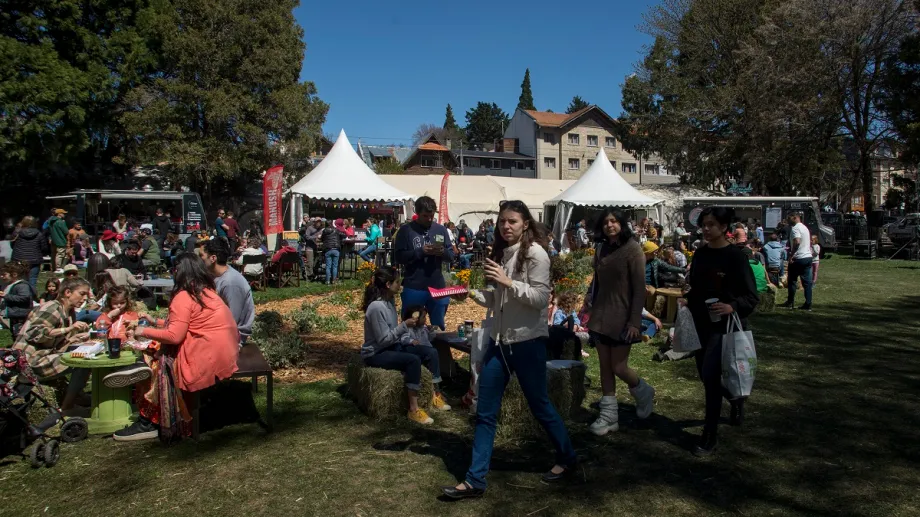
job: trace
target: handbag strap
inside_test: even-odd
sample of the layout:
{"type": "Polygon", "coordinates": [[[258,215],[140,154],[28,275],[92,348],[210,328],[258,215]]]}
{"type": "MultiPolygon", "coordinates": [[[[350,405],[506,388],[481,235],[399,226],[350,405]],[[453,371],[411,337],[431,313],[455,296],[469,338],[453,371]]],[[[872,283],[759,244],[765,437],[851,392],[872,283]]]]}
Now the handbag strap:
{"type": "Polygon", "coordinates": [[[730,316],[727,320],[726,327],[726,334],[730,334],[734,332],[736,328],[738,332],[743,331],[743,327],[739,318],[736,312],[732,312],[730,316]]]}

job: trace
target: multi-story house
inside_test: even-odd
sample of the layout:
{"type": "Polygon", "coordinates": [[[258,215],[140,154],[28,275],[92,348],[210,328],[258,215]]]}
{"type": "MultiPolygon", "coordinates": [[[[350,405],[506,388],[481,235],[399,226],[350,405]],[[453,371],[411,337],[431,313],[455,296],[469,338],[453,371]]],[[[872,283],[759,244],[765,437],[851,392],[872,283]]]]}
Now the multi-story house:
{"type": "Polygon", "coordinates": [[[459,170],[459,162],[456,156],[450,151],[450,140],[442,144],[433,133],[416,147],[412,151],[402,163],[406,174],[443,174],[447,172],[455,172],[459,170]]]}
{"type": "Polygon", "coordinates": [[[535,157],[536,177],[542,179],[578,179],[593,163],[602,147],[611,163],[624,179],[633,184],[673,184],[679,181],[678,176],[669,174],[663,162],[656,155],[646,160],[623,149],[615,135],[616,121],[597,106],[593,105],[571,114],[563,114],[517,109],[504,135],[506,141],[513,140],[520,154],[535,157]]]}

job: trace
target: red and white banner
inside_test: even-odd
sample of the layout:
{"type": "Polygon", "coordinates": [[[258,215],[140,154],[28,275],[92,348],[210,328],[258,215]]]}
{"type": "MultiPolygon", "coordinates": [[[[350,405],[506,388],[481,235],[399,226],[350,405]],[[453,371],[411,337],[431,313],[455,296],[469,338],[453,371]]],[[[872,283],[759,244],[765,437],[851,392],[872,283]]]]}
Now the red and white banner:
{"type": "Polygon", "coordinates": [[[440,197],[438,208],[438,224],[444,224],[449,221],[448,204],[448,194],[449,172],[444,174],[441,184],[440,197]]]}
{"type": "Polygon", "coordinates": [[[283,166],[279,165],[267,170],[263,178],[263,221],[264,231],[266,235],[283,232],[284,227],[282,201],[283,195],[283,166]]]}

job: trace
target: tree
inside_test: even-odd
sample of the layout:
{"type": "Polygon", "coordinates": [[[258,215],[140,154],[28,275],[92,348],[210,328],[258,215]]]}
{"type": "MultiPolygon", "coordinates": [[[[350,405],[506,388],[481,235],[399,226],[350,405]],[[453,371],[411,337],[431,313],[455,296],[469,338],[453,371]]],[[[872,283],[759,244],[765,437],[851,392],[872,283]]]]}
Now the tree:
{"type": "Polygon", "coordinates": [[[891,210],[899,210],[903,208],[908,212],[917,210],[920,203],[920,197],[918,197],[917,180],[908,176],[902,175],[897,175],[892,177],[893,186],[887,192],[885,198],[885,208],[891,210]]]}
{"type": "Polygon", "coordinates": [[[566,111],[567,114],[571,114],[590,106],[591,105],[579,96],[577,95],[573,97],[566,111]]]}
{"type": "Polygon", "coordinates": [[[459,128],[456,122],[451,105],[448,102],[446,109],[445,117],[445,121],[442,127],[447,130],[458,130],[459,128]]]}
{"type": "Polygon", "coordinates": [[[433,133],[440,142],[445,136],[445,131],[443,127],[434,124],[424,123],[419,125],[419,126],[413,134],[412,139],[412,145],[415,146],[419,145],[433,133]]]}
{"type": "Polygon", "coordinates": [[[401,164],[391,157],[377,162],[374,165],[375,172],[378,174],[404,174],[405,171],[401,164]]]}
{"type": "Polygon", "coordinates": [[[533,96],[531,88],[531,84],[529,68],[527,68],[521,86],[521,92],[517,108],[527,110],[535,110],[533,96]]]}
{"type": "Polygon", "coordinates": [[[302,28],[295,22],[292,11],[299,3],[295,0],[266,3],[255,0],[221,1],[204,3],[193,0],[174,0],[160,3],[149,26],[150,38],[160,43],[162,49],[157,73],[131,90],[126,97],[121,120],[131,138],[126,157],[131,163],[161,163],[174,183],[208,191],[215,180],[256,179],[260,171],[282,160],[298,163],[313,150],[321,137],[321,128],[328,106],[316,97],[314,83],[299,81],[304,49],[302,28]]]}
{"type": "MultiPolygon", "coordinates": [[[[920,98],[917,94],[920,89],[920,34],[914,32],[903,41],[896,56],[892,56],[885,65],[886,72],[882,95],[884,108],[901,143],[902,152],[900,158],[907,164],[915,164],[920,162],[920,98]]],[[[915,9],[920,10],[920,0],[915,3],[915,9]]]]}
{"type": "Polygon", "coordinates": [[[503,137],[504,131],[510,120],[507,114],[504,112],[494,103],[479,102],[476,107],[466,112],[466,140],[471,145],[490,145],[503,137]]]}

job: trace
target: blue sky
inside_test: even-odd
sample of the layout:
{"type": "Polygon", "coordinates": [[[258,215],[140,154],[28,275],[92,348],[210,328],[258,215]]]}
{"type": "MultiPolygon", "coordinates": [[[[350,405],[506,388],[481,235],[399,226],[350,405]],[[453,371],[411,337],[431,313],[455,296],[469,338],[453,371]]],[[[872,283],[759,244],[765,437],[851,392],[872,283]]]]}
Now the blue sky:
{"type": "Polygon", "coordinates": [[[443,124],[446,104],[450,102],[459,125],[465,125],[464,113],[479,101],[494,102],[511,115],[517,104],[525,68],[530,68],[534,99],[537,109],[564,112],[573,95],[579,95],[616,117],[621,111],[620,86],[652,40],[637,29],[652,2],[648,0],[595,2],[590,13],[580,1],[568,13],[566,2],[541,0],[514,3],[497,1],[435,2],[414,0],[391,2],[367,0],[304,1],[294,14],[303,28],[307,48],[300,78],[314,82],[322,99],[331,105],[323,131],[335,134],[343,127],[353,144],[360,138],[368,144],[408,143],[416,128],[423,123],[443,124]]]}

